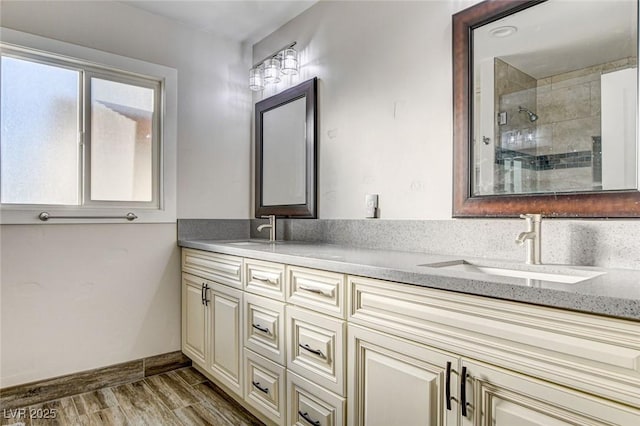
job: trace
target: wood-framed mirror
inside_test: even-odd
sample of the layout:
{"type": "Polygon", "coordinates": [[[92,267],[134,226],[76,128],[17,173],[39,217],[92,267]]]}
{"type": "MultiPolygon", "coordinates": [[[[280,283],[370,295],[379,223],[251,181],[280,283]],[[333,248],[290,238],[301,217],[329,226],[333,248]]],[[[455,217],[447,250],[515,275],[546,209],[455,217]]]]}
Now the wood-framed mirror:
{"type": "Polygon", "coordinates": [[[289,89],[256,103],[255,108],[255,214],[257,218],[268,215],[275,215],[279,217],[313,218],[317,216],[316,186],[317,94],[317,78],[313,78],[289,89]]]}
{"type": "Polygon", "coordinates": [[[524,213],[540,213],[552,217],[640,217],[638,122],[638,1],[620,1],[569,2],[553,0],[493,0],[480,3],[453,15],[453,68],[454,136],[453,217],[514,217],[524,213]]]}

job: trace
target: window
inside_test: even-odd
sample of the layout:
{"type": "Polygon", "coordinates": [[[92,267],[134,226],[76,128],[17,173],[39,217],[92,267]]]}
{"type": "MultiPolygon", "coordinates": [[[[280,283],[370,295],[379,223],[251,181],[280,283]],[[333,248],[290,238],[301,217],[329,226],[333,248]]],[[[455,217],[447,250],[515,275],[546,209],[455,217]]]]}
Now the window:
{"type": "MultiPolygon", "coordinates": [[[[41,211],[61,211],[74,216],[115,214],[115,209],[122,213],[135,210],[136,215],[164,211],[167,192],[175,192],[175,183],[161,181],[169,177],[175,178],[175,164],[168,166],[161,156],[175,152],[175,136],[167,138],[167,129],[175,130],[175,107],[167,107],[166,102],[176,97],[167,96],[165,84],[175,85],[175,70],[89,49],[2,29],[0,77],[0,200],[2,207],[2,223],[29,223],[33,220],[6,220],[8,216],[16,217],[15,212],[21,211],[32,219],[41,211]],[[74,52],[86,50],[91,56],[100,58],[100,65],[89,59],[82,59],[48,51],[5,43],[7,32],[18,37],[44,40],[49,44],[72,47],[74,52]],[[173,111],[166,123],[163,111],[173,111]],[[146,75],[142,71],[155,71],[146,75]],[[117,67],[123,64],[134,66],[117,67]]],[[[175,209],[170,216],[175,220],[175,209]]]]}
{"type": "Polygon", "coordinates": [[[26,56],[7,51],[2,53],[1,100],[1,201],[5,204],[84,205],[109,202],[123,202],[130,206],[157,207],[158,201],[156,178],[158,174],[158,154],[160,117],[158,104],[161,82],[111,71],[99,71],[33,55],[26,56]]]}

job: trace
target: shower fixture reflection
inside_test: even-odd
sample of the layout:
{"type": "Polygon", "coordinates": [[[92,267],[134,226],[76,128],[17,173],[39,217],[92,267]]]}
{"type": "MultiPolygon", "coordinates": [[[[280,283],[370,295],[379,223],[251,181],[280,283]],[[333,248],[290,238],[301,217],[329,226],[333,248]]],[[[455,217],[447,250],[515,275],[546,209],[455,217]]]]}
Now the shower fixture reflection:
{"type": "Polygon", "coordinates": [[[530,110],[521,106],[519,106],[519,110],[518,111],[519,113],[526,112],[529,116],[529,120],[532,122],[534,122],[538,119],[538,115],[537,115],[530,110]]]}

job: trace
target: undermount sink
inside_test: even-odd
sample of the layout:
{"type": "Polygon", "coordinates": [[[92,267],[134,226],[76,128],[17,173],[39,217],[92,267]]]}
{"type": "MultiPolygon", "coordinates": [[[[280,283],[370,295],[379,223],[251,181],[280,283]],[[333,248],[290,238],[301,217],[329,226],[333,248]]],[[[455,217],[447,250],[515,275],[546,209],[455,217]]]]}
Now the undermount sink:
{"type": "Polygon", "coordinates": [[[418,265],[424,267],[437,268],[442,270],[471,273],[479,273],[487,275],[510,277],[546,281],[569,284],[573,284],[596,277],[603,274],[604,272],[570,268],[570,267],[555,265],[522,265],[522,267],[515,265],[504,267],[476,261],[454,260],[454,261],[430,263],[418,265]]]}

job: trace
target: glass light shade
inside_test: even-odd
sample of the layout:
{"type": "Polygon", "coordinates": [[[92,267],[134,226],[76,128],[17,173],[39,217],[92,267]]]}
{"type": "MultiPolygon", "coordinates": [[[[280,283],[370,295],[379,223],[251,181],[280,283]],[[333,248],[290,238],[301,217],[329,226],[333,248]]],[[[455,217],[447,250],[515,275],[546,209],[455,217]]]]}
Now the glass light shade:
{"type": "Polygon", "coordinates": [[[260,67],[256,67],[251,69],[249,73],[249,86],[251,90],[255,91],[259,91],[264,89],[264,77],[262,69],[260,67]]]}
{"type": "Polygon", "coordinates": [[[293,48],[288,48],[282,51],[282,62],[281,73],[289,75],[298,75],[298,58],[297,51],[293,48]]]}
{"type": "Polygon", "coordinates": [[[264,80],[266,84],[272,84],[280,82],[280,60],[277,58],[271,58],[264,61],[263,66],[264,64],[264,80]]]}

